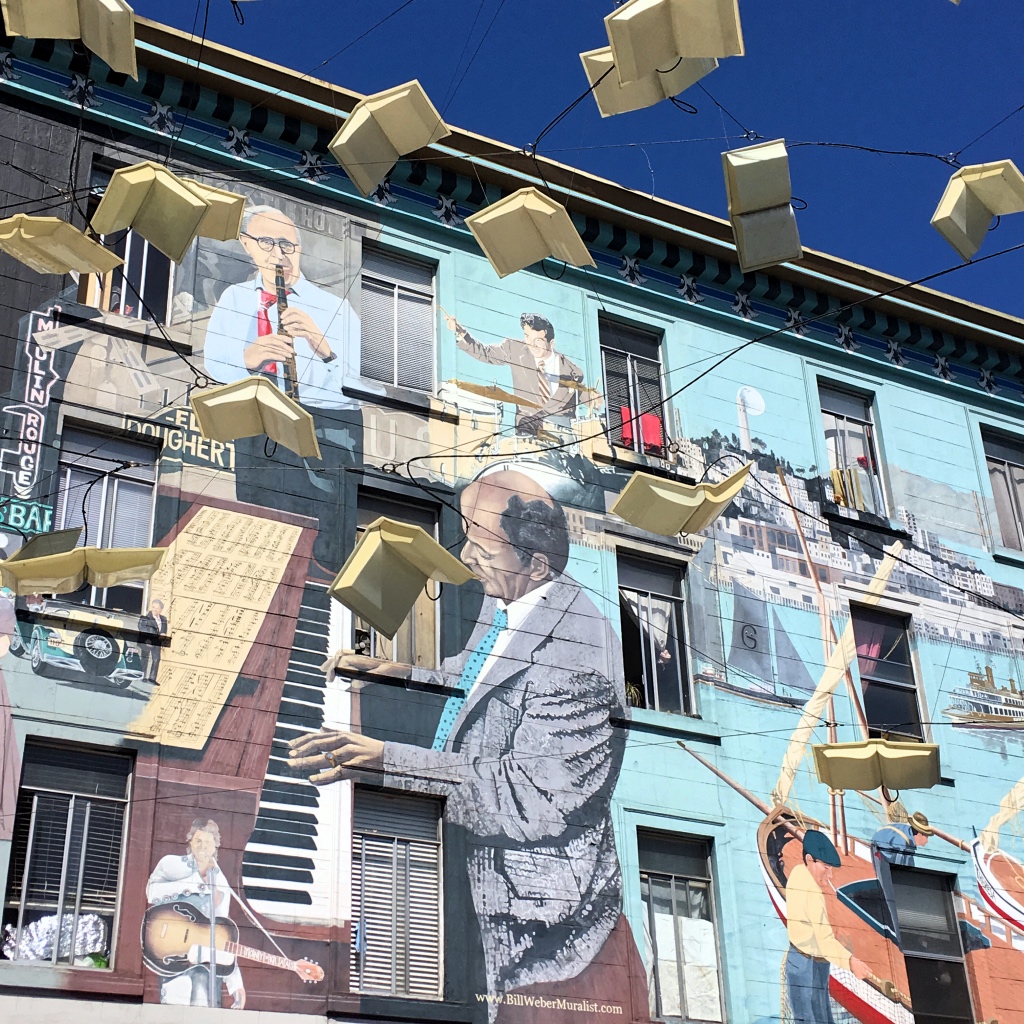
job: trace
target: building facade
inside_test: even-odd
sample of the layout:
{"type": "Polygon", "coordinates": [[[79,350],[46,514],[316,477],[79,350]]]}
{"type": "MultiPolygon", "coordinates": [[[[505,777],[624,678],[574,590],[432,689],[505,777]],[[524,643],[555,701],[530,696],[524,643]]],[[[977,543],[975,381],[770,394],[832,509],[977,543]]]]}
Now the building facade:
{"type": "Polygon", "coordinates": [[[66,1012],[114,1021],[199,1020],[214,1007],[281,1019],[530,1023],[603,1021],[1024,1022],[1024,695],[1024,375],[1021,322],[815,253],[769,274],[741,274],[725,223],[541,160],[550,188],[565,196],[597,270],[537,266],[499,281],[462,224],[464,217],[537,177],[525,154],[462,132],[400,163],[364,201],[325,148],[357,96],[210,44],[197,70],[185,35],[140,20],[137,83],[66,42],[6,39],[0,57],[2,175],[10,214],[52,210],[83,225],[114,169],[149,158],[248,199],[240,240],[200,240],[177,266],[131,230],[109,239],[126,265],[105,278],[42,278],[3,256],[0,534],[7,556],[36,534],[83,525],[88,545],[167,548],[152,581],[63,595],[0,596],[0,1015],[44,1021],[66,1012]],[[422,526],[475,570],[476,582],[426,591],[392,640],[326,595],[359,533],[382,514],[422,526]],[[188,403],[195,391],[257,373],[279,378],[287,346],[294,346],[299,398],[314,418],[322,459],[303,459],[262,437],[221,444],[201,435],[188,403]],[[831,792],[814,774],[813,744],[878,736],[940,744],[942,784],[924,792],[831,792]],[[607,510],[635,470],[687,482],[721,479],[750,462],[745,489],[704,534],[667,539],[637,530],[607,510]]]}

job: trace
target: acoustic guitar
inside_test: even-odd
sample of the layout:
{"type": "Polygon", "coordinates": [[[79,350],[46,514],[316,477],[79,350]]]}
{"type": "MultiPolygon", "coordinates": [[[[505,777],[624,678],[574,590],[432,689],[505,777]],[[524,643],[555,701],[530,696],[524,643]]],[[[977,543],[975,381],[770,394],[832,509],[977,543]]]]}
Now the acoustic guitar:
{"type": "MultiPolygon", "coordinates": [[[[168,977],[182,973],[200,964],[210,962],[211,927],[209,919],[192,904],[182,899],[149,907],[143,919],[141,938],[144,964],[157,974],[168,977]]],[[[230,918],[218,917],[214,925],[214,943],[217,975],[223,977],[234,969],[236,957],[294,971],[304,982],[317,983],[324,979],[324,971],[317,963],[305,959],[296,961],[239,944],[237,926],[230,918]]]]}

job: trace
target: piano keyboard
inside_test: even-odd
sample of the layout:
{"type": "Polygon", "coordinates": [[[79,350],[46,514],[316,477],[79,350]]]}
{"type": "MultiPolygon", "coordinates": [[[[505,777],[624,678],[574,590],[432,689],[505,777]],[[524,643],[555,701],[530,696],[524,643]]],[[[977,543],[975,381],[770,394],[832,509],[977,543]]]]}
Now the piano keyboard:
{"type": "Polygon", "coordinates": [[[343,608],[329,598],[324,584],[309,582],[305,588],[255,825],[243,856],[243,888],[254,910],[272,920],[291,923],[341,924],[349,917],[347,877],[350,871],[351,783],[340,783],[318,789],[287,765],[288,742],[298,737],[325,728],[348,728],[350,721],[348,685],[340,679],[328,684],[320,667],[330,650],[340,647],[343,608]]]}

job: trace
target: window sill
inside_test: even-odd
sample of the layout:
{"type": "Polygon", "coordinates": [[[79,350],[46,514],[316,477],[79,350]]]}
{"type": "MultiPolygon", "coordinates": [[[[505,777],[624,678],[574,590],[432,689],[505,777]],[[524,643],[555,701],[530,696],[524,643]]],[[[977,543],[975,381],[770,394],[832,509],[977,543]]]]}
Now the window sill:
{"type": "Polygon", "coordinates": [[[687,736],[720,746],[722,737],[720,726],[716,723],[691,715],[684,715],[641,708],[630,707],[628,717],[615,717],[611,719],[613,725],[640,732],[660,734],[670,736],[687,736]]]}
{"type": "Polygon", "coordinates": [[[74,967],[67,965],[54,966],[47,964],[0,960],[0,988],[19,988],[68,992],[101,992],[124,996],[142,996],[144,989],[144,979],[121,972],[116,968],[74,967]]]}
{"type": "Polygon", "coordinates": [[[1024,552],[1002,547],[995,547],[992,553],[995,561],[1019,567],[1024,569],[1024,552]]]}
{"type": "Polygon", "coordinates": [[[350,384],[344,386],[344,394],[366,403],[379,405],[420,414],[454,423],[459,423],[459,409],[453,405],[440,400],[432,395],[398,387],[375,381],[374,385],[382,389],[384,393],[350,384]]]}

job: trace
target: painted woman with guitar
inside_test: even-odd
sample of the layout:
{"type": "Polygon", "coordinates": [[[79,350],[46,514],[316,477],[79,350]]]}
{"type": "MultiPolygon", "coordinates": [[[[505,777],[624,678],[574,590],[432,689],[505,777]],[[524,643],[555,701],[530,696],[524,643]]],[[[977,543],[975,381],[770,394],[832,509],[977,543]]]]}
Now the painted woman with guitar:
{"type": "MultiPolygon", "coordinates": [[[[194,910],[197,921],[201,917],[206,923],[205,928],[193,927],[194,947],[210,948],[209,917],[227,918],[230,908],[231,890],[216,861],[216,853],[221,843],[220,828],[214,820],[195,819],[186,837],[187,852],[182,856],[170,855],[161,858],[151,874],[147,886],[147,900],[151,905],[180,904],[186,915],[194,910]]],[[[204,962],[179,961],[174,972],[160,972],[160,1003],[180,1005],[208,1006],[210,985],[209,954],[204,962]]],[[[244,1009],[246,995],[236,958],[230,971],[217,979],[216,987],[219,996],[222,983],[233,998],[231,1009],[244,1009]]],[[[144,947],[148,928],[144,923],[143,941],[144,947]]],[[[147,966],[153,967],[146,956],[147,966]]]]}

